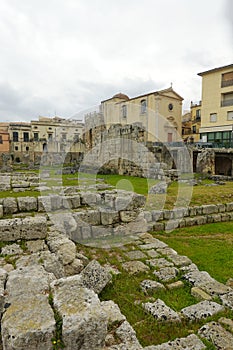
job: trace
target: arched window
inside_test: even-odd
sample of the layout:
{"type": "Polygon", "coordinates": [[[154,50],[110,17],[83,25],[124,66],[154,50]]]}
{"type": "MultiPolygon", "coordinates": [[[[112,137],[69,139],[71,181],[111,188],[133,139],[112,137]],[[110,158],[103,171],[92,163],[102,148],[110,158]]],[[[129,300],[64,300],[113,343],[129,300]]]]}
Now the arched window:
{"type": "Polygon", "coordinates": [[[147,107],[147,103],[145,99],[141,101],[141,114],[146,113],[147,107]]]}
{"type": "Polygon", "coordinates": [[[127,106],[126,105],[122,105],[122,117],[125,118],[127,117],[127,106]]]}

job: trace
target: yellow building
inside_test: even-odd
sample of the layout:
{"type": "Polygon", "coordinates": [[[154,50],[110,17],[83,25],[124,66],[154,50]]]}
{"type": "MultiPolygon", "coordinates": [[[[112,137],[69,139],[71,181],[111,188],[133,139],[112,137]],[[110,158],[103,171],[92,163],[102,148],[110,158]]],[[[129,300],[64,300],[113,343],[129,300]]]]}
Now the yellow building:
{"type": "Polygon", "coordinates": [[[202,77],[202,89],[201,124],[200,133],[202,141],[207,142],[212,142],[221,145],[229,146],[232,141],[233,119],[233,64],[213,69],[197,74],[202,77]]]}
{"type": "Polygon", "coordinates": [[[200,141],[200,136],[201,118],[201,112],[202,102],[200,101],[197,103],[195,103],[191,102],[190,110],[191,112],[191,132],[192,142],[196,142],[200,141]]]}
{"type": "Polygon", "coordinates": [[[124,125],[129,124],[140,123],[147,132],[147,141],[170,142],[181,141],[182,125],[182,104],[183,98],[179,95],[170,86],[170,88],[130,98],[126,95],[121,93],[115,95],[111,98],[101,102],[100,112],[103,116],[104,122],[108,129],[113,124],[119,124],[124,125]]]}

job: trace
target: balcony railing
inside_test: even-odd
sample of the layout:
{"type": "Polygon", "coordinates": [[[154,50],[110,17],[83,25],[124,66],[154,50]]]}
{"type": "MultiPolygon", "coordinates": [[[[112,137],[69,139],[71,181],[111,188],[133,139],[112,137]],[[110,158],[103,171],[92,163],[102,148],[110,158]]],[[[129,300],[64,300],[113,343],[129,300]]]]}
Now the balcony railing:
{"type": "Polygon", "coordinates": [[[233,99],[228,99],[230,100],[225,100],[221,101],[221,107],[232,106],[233,104],[233,99]]]}
{"type": "Polygon", "coordinates": [[[229,80],[223,81],[222,80],[221,87],[225,87],[232,86],[233,84],[233,79],[229,80]]]}

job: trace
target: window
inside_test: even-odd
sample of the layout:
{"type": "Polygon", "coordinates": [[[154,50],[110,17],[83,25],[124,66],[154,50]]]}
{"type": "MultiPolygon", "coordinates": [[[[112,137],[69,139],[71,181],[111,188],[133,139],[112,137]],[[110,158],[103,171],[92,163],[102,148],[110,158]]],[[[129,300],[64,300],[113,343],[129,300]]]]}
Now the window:
{"type": "Polygon", "coordinates": [[[27,145],[26,150],[27,151],[29,151],[29,147],[27,145]]]}
{"type": "Polygon", "coordinates": [[[196,134],[196,128],[195,124],[192,128],[193,135],[194,134],[196,134]]]}
{"type": "Polygon", "coordinates": [[[201,120],[201,110],[199,109],[197,110],[196,111],[196,119],[197,121],[201,120]]]}
{"type": "Polygon", "coordinates": [[[223,107],[228,106],[232,106],[233,104],[233,92],[229,92],[231,93],[222,94],[221,106],[223,107]]]}
{"type": "Polygon", "coordinates": [[[124,105],[122,107],[122,117],[125,118],[127,117],[127,107],[128,106],[124,105]]]}
{"type": "Polygon", "coordinates": [[[0,134],[0,144],[3,144],[2,134],[1,136],[0,134]]]}
{"type": "Polygon", "coordinates": [[[232,121],[233,119],[233,111],[228,111],[227,114],[227,120],[228,120],[232,121]]]}
{"type": "Polygon", "coordinates": [[[24,132],[23,134],[23,138],[24,142],[29,142],[29,133],[28,132],[24,132]]]}
{"type": "Polygon", "coordinates": [[[48,141],[52,141],[53,137],[53,135],[54,134],[50,133],[48,135],[48,141]]]}
{"type": "Polygon", "coordinates": [[[39,139],[39,134],[38,133],[34,133],[34,141],[38,141],[39,139]]]}
{"type": "Polygon", "coordinates": [[[18,142],[18,132],[13,132],[13,142],[18,142]]]}
{"type": "Polygon", "coordinates": [[[67,137],[67,135],[66,134],[62,134],[62,140],[65,141],[67,137]]]}
{"type": "Polygon", "coordinates": [[[210,122],[217,122],[217,113],[211,113],[210,116],[210,122]]]}
{"type": "Polygon", "coordinates": [[[141,114],[147,113],[146,112],[147,108],[147,104],[146,100],[142,100],[141,103],[141,114]]]}
{"type": "Polygon", "coordinates": [[[15,151],[18,151],[18,146],[15,146],[15,151]]]}
{"type": "Polygon", "coordinates": [[[229,72],[229,73],[222,74],[222,78],[221,87],[225,87],[233,85],[233,72],[229,72]]]}

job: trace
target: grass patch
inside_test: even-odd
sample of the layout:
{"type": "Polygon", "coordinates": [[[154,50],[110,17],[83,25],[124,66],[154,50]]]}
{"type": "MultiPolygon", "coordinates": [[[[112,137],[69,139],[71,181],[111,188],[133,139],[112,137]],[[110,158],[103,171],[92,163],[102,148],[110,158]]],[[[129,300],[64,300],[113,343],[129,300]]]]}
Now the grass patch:
{"type": "Polygon", "coordinates": [[[220,282],[225,283],[228,279],[232,277],[233,263],[233,222],[225,222],[223,223],[207,224],[202,226],[198,226],[176,230],[170,233],[161,232],[160,234],[154,234],[157,238],[163,241],[182,255],[186,255],[197,265],[200,270],[205,270],[213,277],[220,282]]]}

